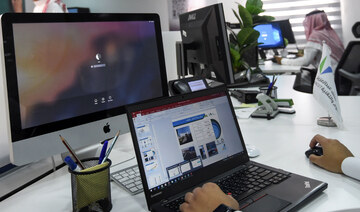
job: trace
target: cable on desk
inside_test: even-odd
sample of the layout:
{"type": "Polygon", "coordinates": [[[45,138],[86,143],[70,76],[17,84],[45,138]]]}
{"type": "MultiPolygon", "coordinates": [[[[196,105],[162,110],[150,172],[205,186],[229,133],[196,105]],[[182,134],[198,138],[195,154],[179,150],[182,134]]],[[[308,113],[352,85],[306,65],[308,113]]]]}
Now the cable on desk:
{"type": "Polygon", "coordinates": [[[39,176],[28,182],[19,187],[4,195],[0,197],[0,202],[8,198],[22,190],[31,185],[42,179],[50,174],[63,167],[67,164],[63,163],[57,166],[55,171],[52,169],[39,176]]]}

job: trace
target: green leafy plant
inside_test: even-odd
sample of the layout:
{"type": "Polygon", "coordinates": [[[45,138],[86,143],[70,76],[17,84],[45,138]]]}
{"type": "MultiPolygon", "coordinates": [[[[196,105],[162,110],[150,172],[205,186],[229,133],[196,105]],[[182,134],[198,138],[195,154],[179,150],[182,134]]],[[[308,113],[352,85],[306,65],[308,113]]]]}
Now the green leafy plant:
{"type": "Polygon", "coordinates": [[[238,11],[233,10],[233,12],[236,17],[238,21],[240,26],[240,31],[236,34],[232,29],[230,31],[235,41],[230,43],[230,53],[231,53],[233,69],[235,73],[246,70],[254,71],[243,58],[244,54],[251,49],[254,48],[260,44],[257,40],[260,35],[260,33],[252,28],[257,24],[267,22],[274,20],[274,17],[270,16],[260,16],[259,14],[265,11],[262,8],[263,5],[262,0],[247,0],[245,7],[238,3],[238,11]]]}

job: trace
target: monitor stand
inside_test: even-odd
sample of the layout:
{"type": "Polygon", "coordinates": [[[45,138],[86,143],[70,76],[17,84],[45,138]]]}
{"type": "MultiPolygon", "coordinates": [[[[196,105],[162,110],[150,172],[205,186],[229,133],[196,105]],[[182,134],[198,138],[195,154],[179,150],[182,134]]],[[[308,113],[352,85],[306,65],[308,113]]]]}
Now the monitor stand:
{"type": "MultiPolygon", "coordinates": [[[[265,61],[267,60],[271,60],[274,58],[268,58],[266,57],[266,53],[264,49],[259,49],[259,54],[261,59],[265,61]]],[[[270,49],[273,51],[274,55],[274,56],[278,56],[280,55],[277,49],[270,49]]]]}

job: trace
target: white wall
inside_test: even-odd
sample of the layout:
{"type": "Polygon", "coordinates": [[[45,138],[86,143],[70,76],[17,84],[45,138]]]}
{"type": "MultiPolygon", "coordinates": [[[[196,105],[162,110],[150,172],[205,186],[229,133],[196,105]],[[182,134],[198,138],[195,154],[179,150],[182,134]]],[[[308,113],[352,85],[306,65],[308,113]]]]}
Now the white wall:
{"type": "Polygon", "coordinates": [[[237,13],[238,9],[238,4],[236,3],[239,3],[244,6],[245,6],[246,0],[218,0],[218,2],[223,4],[224,11],[225,17],[226,22],[234,23],[238,23],[238,21],[235,16],[232,10],[233,8],[237,13]]]}
{"type": "MultiPolygon", "coordinates": [[[[169,28],[168,1],[166,0],[62,0],[68,7],[85,7],[90,8],[91,13],[159,13],[161,20],[161,26],[162,30],[167,31],[169,28]]],[[[25,0],[26,12],[32,12],[34,7],[33,0],[25,0]]]]}
{"type": "MultiPolygon", "coordinates": [[[[360,5],[360,1],[358,0],[341,0],[341,16],[342,20],[343,40],[344,46],[346,47],[349,41],[356,40],[351,30],[354,23],[360,21],[360,10],[359,12],[360,5]]],[[[356,39],[359,40],[360,40],[360,39],[356,39]]]]}

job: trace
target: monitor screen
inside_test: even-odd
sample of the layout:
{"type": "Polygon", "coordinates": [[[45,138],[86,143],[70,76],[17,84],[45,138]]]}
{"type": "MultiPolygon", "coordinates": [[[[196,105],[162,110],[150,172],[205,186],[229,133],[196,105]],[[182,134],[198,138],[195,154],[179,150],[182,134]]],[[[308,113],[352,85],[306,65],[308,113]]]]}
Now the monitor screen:
{"type": "Polygon", "coordinates": [[[190,73],[196,76],[200,76],[212,79],[228,84],[234,83],[234,78],[227,35],[226,26],[222,4],[220,3],[206,7],[179,15],[180,27],[185,58],[190,73]]]}
{"type": "Polygon", "coordinates": [[[285,47],[284,42],[282,35],[282,30],[281,32],[280,24],[275,22],[271,22],[269,23],[256,25],[254,28],[255,30],[259,31],[260,35],[258,39],[258,43],[263,43],[258,46],[261,49],[270,49],[283,48],[285,47]]]}
{"type": "MultiPolygon", "coordinates": [[[[1,17],[4,44],[6,86],[9,112],[9,123],[11,135],[13,160],[16,164],[17,154],[22,154],[15,149],[23,142],[28,146],[47,145],[54,150],[42,156],[60,153],[62,149],[55,148],[60,144],[58,134],[63,134],[69,141],[73,140],[73,148],[84,146],[112,137],[121,126],[127,123],[126,119],[120,118],[125,112],[124,105],[168,95],[167,84],[159,17],[150,13],[145,15],[135,14],[6,14],[1,17]],[[39,144],[45,138],[47,144],[39,144]],[[111,133],[104,129],[113,129],[111,133]],[[53,133],[58,136],[52,138],[53,133]]],[[[128,125],[121,132],[128,132],[128,125]]],[[[23,163],[23,159],[19,159],[18,163],[23,163]]],[[[36,154],[34,151],[25,154],[36,154]]]]}
{"type": "Polygon", "coordinates": [[[78,13],[78,9],[76,8],[68,8],[68,12],[71,13],[78,13]]]}

